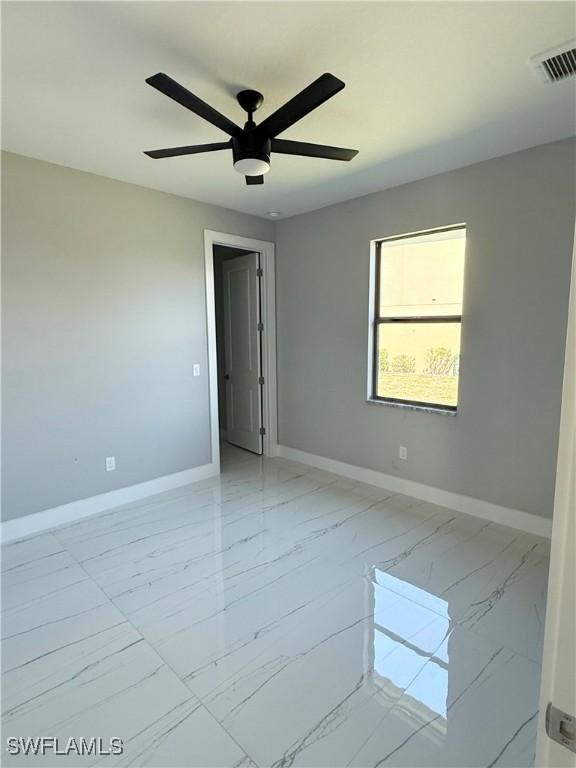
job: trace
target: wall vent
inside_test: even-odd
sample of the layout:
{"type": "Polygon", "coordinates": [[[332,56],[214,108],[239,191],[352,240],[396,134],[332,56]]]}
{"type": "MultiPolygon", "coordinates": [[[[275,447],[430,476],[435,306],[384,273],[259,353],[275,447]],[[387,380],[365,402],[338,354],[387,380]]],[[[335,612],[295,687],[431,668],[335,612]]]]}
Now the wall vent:
{"type": "Polygon", "coordinates": [[[570,42],[551,50],[547,51],[532,58],[533,63],[539,72],[542,79],[548,83],[556,83],[576,75],[576,39],[570,42]]]}

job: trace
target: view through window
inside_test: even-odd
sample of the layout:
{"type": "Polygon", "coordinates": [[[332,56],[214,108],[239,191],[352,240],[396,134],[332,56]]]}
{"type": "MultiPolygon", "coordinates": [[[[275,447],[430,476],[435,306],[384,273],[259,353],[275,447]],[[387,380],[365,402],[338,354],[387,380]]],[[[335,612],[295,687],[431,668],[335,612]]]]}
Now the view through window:
{"type": "Polygon", "coordinates": [[[423,406],[455,411],[457,407],[460,363],[460,339],[466,230],[463,224],[454,227],[379,241],[376,245],[376,286],[374,326],[373,397],[378,400],[423,406]]]}

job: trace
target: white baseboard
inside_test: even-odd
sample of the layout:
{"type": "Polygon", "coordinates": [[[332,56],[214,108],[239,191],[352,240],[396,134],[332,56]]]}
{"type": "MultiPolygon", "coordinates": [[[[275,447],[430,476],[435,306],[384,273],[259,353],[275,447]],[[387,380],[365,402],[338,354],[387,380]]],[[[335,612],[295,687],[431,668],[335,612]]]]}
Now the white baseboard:
{"type": "Polygon", "coordinates": [[[539,516],[426,485],[373,470],[357,466],[309,453],[283,445],[278,445],[276,455],[288,459],[302,463],[358,481],[385,488],[391,491],[414,497],[428,502],[543,537],[551,538],[552,521],[539,516]]]}
{"type": "MultiPolygon", "coordinates": [[[[306,452],[279,444],[275,448],[274,455],[302,463],[352,479],[403,494],[533,534],[549,538],[551,534],[552,521],[535,515],[382,473],[306,452]]],[[[218,474],[220,469],[218,464],[212,463],[88,498],[76,501],[19,518],[3,522],[1,526],[1,541],[5,543],[19,539],[145,498],[199,481],[218,474]]]]}
{"type": "Polygon", "coordinates": [[[196,482],[218,474],[220,470],[219,463],[211,463],[130,486],[72,502],[53,508],[3,522],[1,528],[1,541],[5,543],[19,539],[124,505],[170,490],[196,482]]]}

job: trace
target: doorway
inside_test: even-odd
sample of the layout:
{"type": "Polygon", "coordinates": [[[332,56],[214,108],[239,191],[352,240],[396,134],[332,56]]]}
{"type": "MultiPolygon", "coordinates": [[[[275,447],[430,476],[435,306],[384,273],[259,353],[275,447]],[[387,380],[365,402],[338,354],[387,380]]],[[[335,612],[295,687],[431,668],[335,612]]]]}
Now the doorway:
{"type": "Polygon", "coordinates": [[[217,244],[213,247],[218,390],[219,424],[220,440],[261,455],[263,451],[264,426],[263,422],[262,389],[263,384],[261,338],[263,327],[261,319],[261,282],[260,253],[217,244]]]}
{"type": "Polygon", "coordinates": [[[212,462],[219,464],[220,442],[227,443],[259,455],[274,456],[276,446],[276,357],[274,263],[274,247],[272,243],[219,233],[205,231],[207,318],[209,349],[209,366],[212,462]]]}

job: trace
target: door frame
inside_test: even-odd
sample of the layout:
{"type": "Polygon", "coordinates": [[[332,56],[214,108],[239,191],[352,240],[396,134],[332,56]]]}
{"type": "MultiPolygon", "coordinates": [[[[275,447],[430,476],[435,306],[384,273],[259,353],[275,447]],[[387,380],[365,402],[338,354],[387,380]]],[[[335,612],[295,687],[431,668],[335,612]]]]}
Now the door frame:
{"type": "Polygon", "coordinates": [[[208,342],[208,369],[210,412],[211,462],[220,470],[218,381],[215,311],[213,245],[220,245],[239,248],[259,253],[262,272],[261,285],[261,313],[263,325],[262,338],[262,374],[264,378],[262,389],[263,402],[262,409],[264,426],[266,431],[263,437],[263,456],[272,457],[277,454],[277,397],[275,275],[275,243],[205,229],[204,231],[206,305],[207,313],[206,319],[208,342]]]}
{"type": "Polygon", "coordinates": [[[576,712],[576,695],[573,688],[574,652],[576,645],[573,602],[576,543],[574,514],[576,503],[575,482],[576,474],[576,234],[575,230],[565,353],[564,370],[551,545],[551,549],[540,695],[536,758],[535,766],[576,766],[576,756],[564,746],[551,739],[546,732],[546,710],[549,702],[573,717],[576,712]]]}

